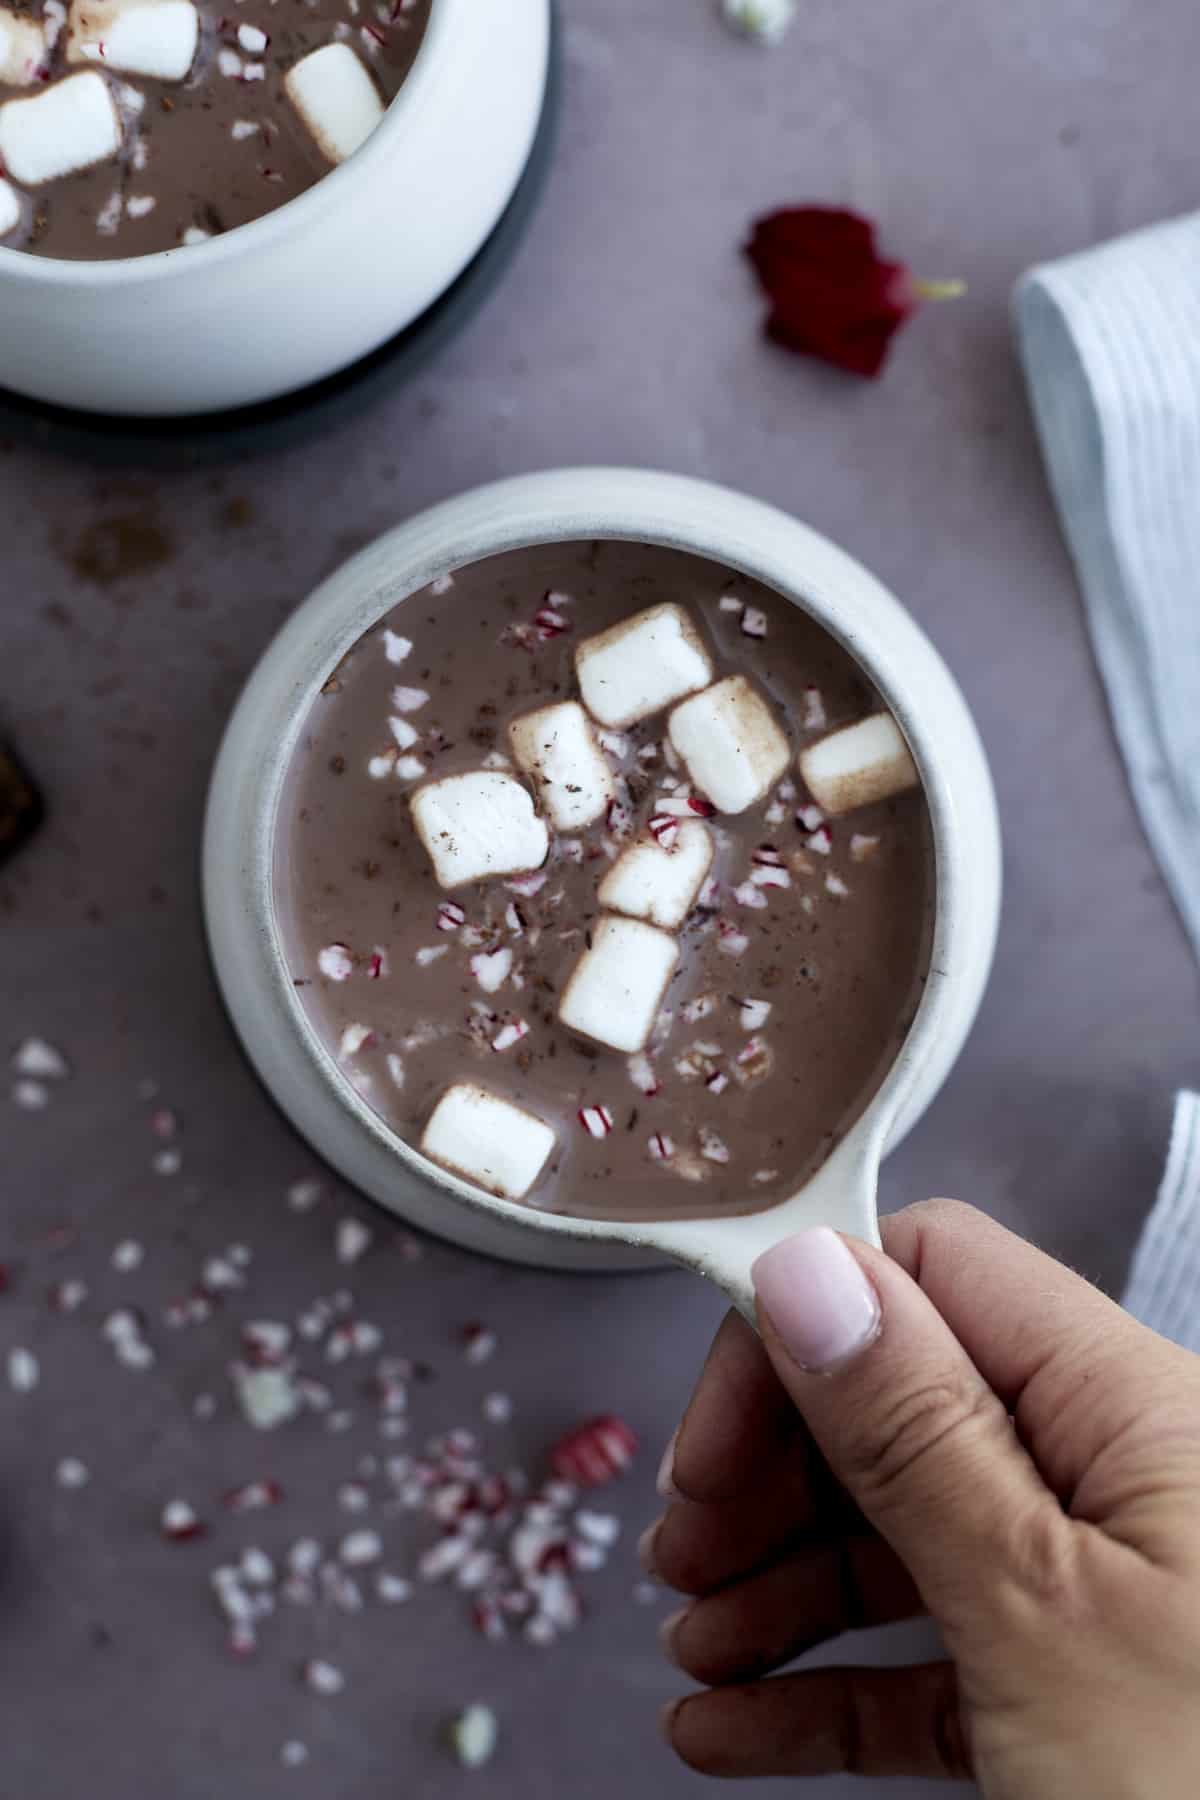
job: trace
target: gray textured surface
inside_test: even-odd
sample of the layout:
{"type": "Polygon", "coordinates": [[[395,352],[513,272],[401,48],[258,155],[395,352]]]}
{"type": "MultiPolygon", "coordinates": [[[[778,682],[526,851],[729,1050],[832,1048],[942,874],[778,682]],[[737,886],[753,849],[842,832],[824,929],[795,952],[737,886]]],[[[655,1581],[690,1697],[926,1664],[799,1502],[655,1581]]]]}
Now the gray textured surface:
{"type": "MultiPolygon", "coordinates": [[[[631,0],[569,0],[564,142],[545,206],[509,280],[468,333],[416,387],[334,441],[222,477],[110,480],[9,447],[1,462],[0,712],[50,791],[54,823],[0,885],[0,1014],[5,1039],[38,1030],[66,1047],[77,1071],[46,1114],[5,1113],[2,1235],[18,1279],[0,1303],[0,1347],[30,1342],[43,1358],[42,1387],[26,1400],[0,1391],[0,1636],[4,1667],[0,1796],[79,1800],[84,1796],[454,1795],[468,1783],[430,1747],[437,1716],[474,1694],[490,1695],[505,1718],[505,1743],[481,1789],[539,1800],[698,1792],[655,1744],[653,1704],[675,1690],[622,1564],[598,1583],[595,1616],[563,1651],[500,1653],[474,1639],[446,1598],[326,1629],[350,1685],[338,1702],[312,1702],[291,1675],[318,1626],[305,1616],[274,1621],[256,1666],[226,1662],[203,1587],[214,1545],[166,1550],[153,1530],[157,1507],[175,1490],[202,1498],[268,1467],[295,1490],[290,1510],[222,1537],[278,1545],[337,1516],[330,1492],[364,1442],[303,1430],[267,1444],[228,1416],[193,1428],[186,1402],[220,1380],[229,1323],[169,1343],[157,1370],[135,1377],[95,1350],[100,1311],[126,1292],[154,1309],[194,1272],[201,1249],[246,1240],[259,1272],[242,1312],[278,1315],[335,1281],[328,1245],[336,1203],[299,1220],[283,1207],[283,1186],[311,1165],[233,1052],[206,969],[194,891],[197,836],[207,768],[236,686],[287,609],[346,552],[416,506],[496,474],[569,460],[636,461],[711,475],[780,502],[846,543],[905,597],[959,673],[992,754],[1008,837],[1008,897],[996,975],[973,1042],[942,1099],[885,1174],[889,1205],[939,1190],[968,1196],[1114,1288],[1158,1174],[1174,1086],[1197,1075],[1197,976],[1131,811],[1038,465],[1006,327],[1008,289],[1027,264],[1196,203],[1194,93],[1200,14],[1180,0],[1150,9],[1128,0],[1017,0],[1003,7],[809,0],[784,48],[765,55],[726,36],[705,0],[647,10],[631,0]],[[880,387],[857,386],[764,347],[737,242],[755,212],[804,197],[851,201],[884,220],[887,245],[925,273],[965,275],[971,296],[914,324],[880,387]],[[72,554],[86,530],[119,515],[151,522],[170,543],[161,566],[106,585],[81,577],[72,554]],[[156,1177],[138,1081],[149,1075],[183,1118],[184,1170],[156,1177]],[[88,1308],[64,1322],[45,1309],[46,1282],[79,1268],[94,1282],[88,1308]],[[90,1489],[58,1493],[51,1470],[68,1453],[92,1465],[90,1489]],[[118,1277],[106,1257],[125,1233],[146,1242],[145,1268],[118,1277]],[[81,1227],[79,1245],[55,1258],[37,1241],[64,1216],[81,1227]],[[307,1770],[281,1771],[275,1750],[290,1735],[311,1744],[307,1770]]],[[[514,1392],[519,1443],[531,1451],[590,1406],[625,1410],[655,1449],[674,1421],[719,1308],[683,1277],[585,1281],[511,1272],[443,1249],[410,1266],[380,1245],[354,1277],[363,1310],[445,1374],[418,1402],[430,1429],[469,1417],[486,1385],[514,1392]],[[494,1321],[505,1345],[492,1369],[467,1377],[446,1342],[457,1320],[494,1321]]],[[[619,1500],[630,1524],[649,1514],[653,1455],[619,1500]]]]}

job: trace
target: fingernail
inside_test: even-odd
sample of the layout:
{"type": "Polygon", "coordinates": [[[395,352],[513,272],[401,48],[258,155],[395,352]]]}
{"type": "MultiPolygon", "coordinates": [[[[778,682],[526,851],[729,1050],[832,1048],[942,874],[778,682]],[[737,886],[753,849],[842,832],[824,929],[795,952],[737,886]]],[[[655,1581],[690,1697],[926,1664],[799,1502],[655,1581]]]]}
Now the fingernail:
{"type": "Polygon", "coordinates": [[[683,1703],[680,1699],[666,1703],[661,1709],[658,1716],[660,1733],[668,1744],[673,1744],[673,1729],[676,1717],[683,1703]]]}
{"type": "Polygon", "coordinates": [[[673,1474],[676,1448],[679,1434],[678,1426],[670,1438],[662,1457],[656,1480],[656,1489],[661,1498],[672,1499],[680,1497],[674,1483],[673,1474]]]}
{"type": "Polygon", "coordinates": [[[665,1658],[675,1666],[681,1666],[675,1642],[678,1631],[691,1608],[684,1607],[671,1614],[661,1622],[658,1632],[660,1647],[665,1658]]]}
{"type": "Polygon", "coordinates": [[[865,1348],[879,1332],[880,1312],[877,1294],[852,1254],[835,1231],[822,1227],[799,1233],[765,1252],[755,1263],[751,1272],[756,1295],[793,1359],[805,1370],[827,1373],[865,1348]]]}
{"type": "Polygon", "coordinates": [[[641,1567],[647,1575],[653,1577],[657,1575],[656,1547],[664,1519],[659,1518],[648,1527],[639,1538],[637,1546],[637,1554],[641,1567]]]}

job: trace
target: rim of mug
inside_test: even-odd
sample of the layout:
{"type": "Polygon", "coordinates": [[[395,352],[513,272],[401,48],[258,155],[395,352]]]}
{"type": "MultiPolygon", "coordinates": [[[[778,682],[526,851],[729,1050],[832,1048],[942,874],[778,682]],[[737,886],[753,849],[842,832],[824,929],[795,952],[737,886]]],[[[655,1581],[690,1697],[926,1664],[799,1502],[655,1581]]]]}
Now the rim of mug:
{"type": "MultiPolygon", "coordinates": [[[[962,929],[955,808],[948,778],[905,687],[863,642],[830,617],[825,597],[814,598],[801,554],[790,577],[780,553],[749,554],[729,521],[718,521],[712,507],[699,523],[684,524],[680,514],[688,498],[708,494],[769,515],[789,528],[794,548],[831,559],[844,581],[876,596],[931,654],[956,692],[954,680],[920,627],[892,592],[842,547],[796,518],[730,488],[656,471],[556,470],[494,483],[434,506],[374,541],[322,583],[305,605],[320,601],[335,584],[351,583],[344,619],[322,648],[323,678],[367,631],[439,576],[505,552],[588,537],[683,550],[757,579],[813,617],[858,662],[899,724],[915,758],[929,811],[934,862],[934,921],[922,995],[908,1033],[873,1091],[838,1142],[872,1134],[881,1142],[917,1081],[960,982],[972,979],[971,962],[956,957],[962,929]],[[487,534],[488,549],[473,543],[467,556],[452,550],[453,529],[446,531],[443,552],[414,563],[382,599],[377,582],[370,592],[370,617],[364,622],[363,592],[353,605],[353,570],[401,533],[437,527],[440,514],[455,512],[462,502],[528,483],[632,476],[660,496],[647,512],[620,522],[612,502],[588,516],[586,532],[566,507],[527,524],[508,514],[487,534]]],[[[635,1220],[590,1219],[492,1195],[430,1160],[372,1109],[344,1075],[307,1015],[287,967],[284,937],[277,914],[274,866],[280,803],[296,743],[320,684],[316,677],[294,687],[286,726],[275,743],[255,805],[255,910],[259,938],[268,956],[268,977],[291,1027],[294,1046],[345,1114],[411,1173],[475,1211],[526,1229],[584,1241],[617,1241],[654,1248],[656,1228],[695,1222],[701,1215],[635,1220]]],[[[799,1193],[827,1166],[822,1162],[794,1192],[799,1193]]]]}
{"type": "Polygon", "coordinates": [[[40,256],[18,248],[0,246],[0,281],[16,278],[35,284],[60,287],[115,286],[140,282],[152,283],[178,276],[181,266],[184,272],[254,251],[269,249],[273,243],[316,221],[340,202],[350,184],[369,179],[377,164],[393,150],[396,139],[405,133],[414,115],[424,106],[427,93],[439,83],[442,70],[454,52],[451,15],[464,8],[464,0],[431,0],[429,20],[411,68],[382,118],[358,151],[279,207],[198,244],[175,246],[137,256],[97,259],[80,259],[40,256]]]}

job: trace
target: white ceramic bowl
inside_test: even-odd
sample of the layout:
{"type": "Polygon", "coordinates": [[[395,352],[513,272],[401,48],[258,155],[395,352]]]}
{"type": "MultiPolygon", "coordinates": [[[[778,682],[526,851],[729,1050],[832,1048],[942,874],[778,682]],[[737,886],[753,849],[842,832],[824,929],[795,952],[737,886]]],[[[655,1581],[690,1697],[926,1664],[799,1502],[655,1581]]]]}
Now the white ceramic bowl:
{"type": "Polygon", "coordinates": [[[533,143],[546,88],[551,0],[433,0],[427,32],[408,77],[377,129],[357,154],[279,210],[205,243],[137,258],[93,262],[50,259],[0,247],[0,388],[69,407],[118,415],[163,416],[220,411],[280,396],[341,370],[406,327],[449,287],[488,238],[513,194],[533,143]]]}
{"type": "Polygon", "coordinates": [[[472,1249],[542,1266],[599,1269],[642,1267],[668,1253],[719,1279],[740,1304],[747,1304],[749,1260],[789,1221],[820,1219],[875,1238],[874,1186],[879,1155],[900,1140],[940,1089],[973,1022],[991,964],[1000,900],[1000,844],[993,791],[981,746],[959,689],[935,650],[894,597],[849,556],[795,519],[747,497],[693,479],[633,470],[580,469],[517,477],[447,501],[388,533],[334,574],[294,615],[265,653],[235,708],[217,762],[210,792],[203,853],[204,904],[215,968],[236,1028],[264,1082],[296,1126],[343,1175],[403,1218],[472,1249]],[[274,913],[272,885],[274,827],[283,779],[312,697],[341,657],[385,612],[444,573],[492,554],[533,544],[614,537],[685,549],[756,578],[810,613],[859,660],[904,729],[921,772],[931,813],[936,857],[936,920],[929,975],[914,1027],[878,1094],[835,1154],[796,1198],[763,1214],[715,1222],[632,1225],[579,1221],[494,1199],[440,1169],[402,1142],[347,1083],[308,1022],[288,975],[274,913]]]}

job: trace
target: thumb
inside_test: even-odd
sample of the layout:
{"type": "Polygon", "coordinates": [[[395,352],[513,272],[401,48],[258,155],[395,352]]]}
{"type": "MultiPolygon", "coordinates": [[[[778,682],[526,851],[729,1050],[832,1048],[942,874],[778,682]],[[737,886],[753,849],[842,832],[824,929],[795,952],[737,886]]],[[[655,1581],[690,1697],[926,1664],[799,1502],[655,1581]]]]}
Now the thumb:
{"type": "Polygon", "coordinates": [[[867,1518],[908,1566],[927,1606],[947,1623],[977,1609],[982,1587],[1018,1573],[1029,1552],[1063,1527],[1062,1511],[1017,1438],[1006,1409],[921,1288],[900,1266],[866,1245],[821,1227],[795,1235],[761,1256],[753,1270],[760,1326],[771,1361],[833,1473],[867,1518]]]}

